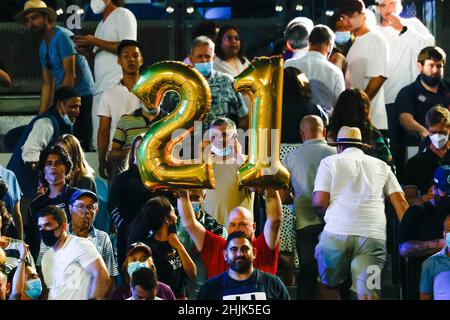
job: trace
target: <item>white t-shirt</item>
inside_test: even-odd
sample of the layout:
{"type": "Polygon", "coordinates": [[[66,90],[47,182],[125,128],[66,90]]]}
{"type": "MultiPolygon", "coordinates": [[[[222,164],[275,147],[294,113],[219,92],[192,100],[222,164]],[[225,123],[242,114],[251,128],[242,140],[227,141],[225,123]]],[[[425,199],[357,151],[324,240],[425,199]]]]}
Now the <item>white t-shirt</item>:
{"type": "MultiPolygon", "coordinates": [[[[102,20],[98,25],[95,32],[95,37],[110,42],[119,42],[124,39],[137,40],[137,22],[135,17],[131,11],[122,7],[118,7],[109,15],[105,21],[102,20]]],[[[104,50],[99,51],[99,47],[94,47],[94,52],[97,52],[95,57],[94,68],[94,77],[95,79],[94,94],[100,93],[111,87],[122,78],[122,70],[120,66],[117,62],[117,55],[104,50]]]]}
{"type": "MultiPolygon", "coordinates": [[[[355,87],[364,91],[371,78],[381,76],[388,78],[389,46],[385,38],[378,31],[371,31],[363,35],[356,38],[348,53],[346,59],[347,65],[345,77],[346,84],[346,88],[355,87]]],[[[372,120],[376,128],[384,130],[388,128],[383,85],[371,101],[371,114],[372,120]]]]}
{"type": "Polygon", "coordinates": [[[22,158],[24,162],[35,162],[39,161],[39,157],[42,150],[46,148],[49,144],[53,136],[54,130],[52,122],[50,118],[45,117],[37,120],[33,125],[33,127],[27,139],[22,147],[22,158]]]}
{"type": "Polygon", "coordinates": [[[109,89],[103,92],[101,98],[97,115],[111,118],[110,136],[109,151],[111,148],[112,142],[117,124],[121,116],[127,114],[132,114],[136,110],[141,108],[141,102],[137,96],[133,93],[125,86],[120,81],[109,89]]]}
{"type": "Polygon", "coordinates": [[[321,191],[330,193],[330,202],[325,215],[325,230],[334,234],[347,235],[354,235],[386,240],[386,222],[384,201],[385,197],[402,190],[394,174],[386,163],[376,158],[364,154],[359,148],[348,148],[340,154],[327,157],[321,161],[315,180],[314,192],[321,191]]]}
{"type": "Polygon", "coordinates": [[[89,265],[101,257],[93,243],[87,239],[81,238],[74,236],[68,235],[63,247],[56,252],[51,248],[45,253],[42,259],[42,271],[45,283],[49,290],[49,300],[87,300],[91,289],[92,279],[89,273],[84,269],[89,265]]]}
{"type": "Polygon", "coordinates": [[[390,46],[389,57],[389,78],[384,82],[385,100],[386,104],[394,103],[398,93],[402,88],[415,81],[418,74],[417,59],[419,52],[425,47],[430,46],[434,46],[435,42],[434,37],[422,23],[416,18],[410,18],[408,19],[401,19],[401,23],[407,27],[407,31],[401,35],[399,35],[400,32],[389,26],[384,26],[378,25],[377,28],[386,39],[390,46]]]}
{"type": "Polygon", "coordinates": [[[331,111],[338,97],[345,88],[345,83],[343,74],[341,69],[327,60],[321,53],[314,51],[310,51],[303,57],[286,61],[285,67],[294,67],[302,71],[306,75],[310,82],[312,94],[311,102],[318,104],[330,111],[331,111]]]}

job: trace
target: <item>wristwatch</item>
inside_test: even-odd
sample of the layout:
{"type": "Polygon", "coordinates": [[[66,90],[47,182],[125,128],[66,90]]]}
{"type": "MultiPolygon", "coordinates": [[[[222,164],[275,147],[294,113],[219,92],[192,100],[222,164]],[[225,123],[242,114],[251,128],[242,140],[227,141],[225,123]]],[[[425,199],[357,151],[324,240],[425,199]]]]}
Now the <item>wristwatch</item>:
{"type": "Polygon", "coordinates": [[[405,33],[408,29],[407,26],[403,26],[402,30],[400,31],[399,36],[400,36],[405,33]]]}

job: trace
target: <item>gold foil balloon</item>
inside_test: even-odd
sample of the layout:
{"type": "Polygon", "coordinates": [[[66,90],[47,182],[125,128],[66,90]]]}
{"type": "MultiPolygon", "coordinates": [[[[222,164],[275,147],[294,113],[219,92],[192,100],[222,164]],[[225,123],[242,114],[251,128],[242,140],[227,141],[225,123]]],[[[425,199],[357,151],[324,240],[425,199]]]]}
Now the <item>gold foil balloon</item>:
{"type": "Polygon", "coordinates": [[[265,187],[282,188],[288,186],[290,179],[290,175],[287,169],[281,164],[279,156],[280,152],[281,126],[283,82],[283,60],[281,56],[263,57],[255,58],[249,67],[236,77],[234,82],[235,90],[247,95],[250,97],[251,103],[249,110],[249,121],[250,125],[249,134],[249,149],[247,162],[242,165],[238,171],[238,181],[239,185],[251,187],[265,187]]]}
{"type": "Polygon", "coordinates": [[[174,91],[178,93],[181,99],[175,110],[163,119],[155,123],[147,132],[137,151],[138,166],[143,183],[150,189],[197,188],[214,188],[214,182],[212,164],[204,162],[195,165],[192,161],[183,161],[172,156],[172,151],[176,145],[193,132],[195,120],[202,120],[210,110],[211,102],[211,93],[209,85],[204,77],[196,70],[183,63],[172,61],[163,61],[155,64],[145,70],[133,88],[134,92],[148,108],[156,108],[160,103],[165,93],[169,91],[174,91]],[[173,138],[171,133],[178,129],[187,129],[184,133],[173,138]]]}

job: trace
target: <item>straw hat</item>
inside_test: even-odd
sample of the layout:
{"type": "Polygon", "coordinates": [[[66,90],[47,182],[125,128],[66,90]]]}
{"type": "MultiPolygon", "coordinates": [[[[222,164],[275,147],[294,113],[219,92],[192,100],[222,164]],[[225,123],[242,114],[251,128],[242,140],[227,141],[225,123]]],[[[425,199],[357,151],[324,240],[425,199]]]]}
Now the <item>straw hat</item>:
{"type": "Polygon", "coordinates": [[[356,127],[352,127],[344,126],[339,130],[336,141],[332,143],[328,143],[331,145],[346,144],[360,145],[362,146],[371,148],[371,146],[367,144],[362,143],[362,138],[360,129],[356,127]]]}
{"type": "Polygon", "coordinates": [[[19,12],[15,17],[16,22],[20,23],[21,24],[25,24],[25,17],[28,13],[33,12],[39,12],[46,13],[49,17],[51,22],[53,22],[57,20],[57,15],[54,9],[47,7],[46,3],[44,1],[36,0],[30,0],[25,2],[23,11],[19,12]]]}

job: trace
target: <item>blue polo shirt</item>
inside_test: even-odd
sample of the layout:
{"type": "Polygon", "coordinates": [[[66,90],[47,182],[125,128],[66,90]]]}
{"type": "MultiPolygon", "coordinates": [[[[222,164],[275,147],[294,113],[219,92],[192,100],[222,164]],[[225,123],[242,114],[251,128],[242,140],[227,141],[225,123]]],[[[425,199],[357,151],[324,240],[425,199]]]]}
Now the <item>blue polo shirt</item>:
{"type": "Polygon", "coordinates": [[[76,73],[75,87],[79,92],[81,96],[91,95],[93,92],[94,80],[86,58],[76,52],[75,45],[70,37],[74,34],[68,29],[57,26],[55,27],[54,34],[48,47],[44,40],[41,42],[39,50],[40,62],[43,69],[49,69],[53,75],[57,88],[62,86],[64,78],[64,73],[63,60],[70,56],[75,55],[76,73]]]}
{"type": "Polygon", "coordinates": [[[441,251],[430,257],[424,262],[422,268],[422,272],[420,282],[420,292],[433,295],[434,300],[450,300],[450,258],[447,253],[449,249],[448,247],[444,247],[441,251]]]}
{"type": "Polygon", "coordinates": [[[398,111],[398,116],[402,113],[411,113],[416,121],[423,126],[425,126],[425,116],[428,110],[438,104],[442,104],[443,106],[448,108],[450,105],[450,85],[445,80],[441,80],[437,93],[429,92],[422,84],[420,74],[416,79],[416,81],[401,89],[397,96],[395,103],[398,111]]]}
{"type": "Polygon", "coordinates": [[[0,177],[5,183],[8,187],[8,193],[6,194],[4,199],[0,199],[4,201],[7,211],[12,214],[14,206],[20,201],[22,193],[18,182],[15,175],[12,171],[7,169],[0,165],[0,177]]]}

